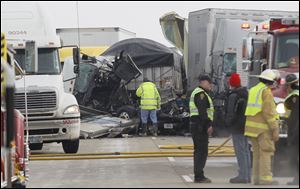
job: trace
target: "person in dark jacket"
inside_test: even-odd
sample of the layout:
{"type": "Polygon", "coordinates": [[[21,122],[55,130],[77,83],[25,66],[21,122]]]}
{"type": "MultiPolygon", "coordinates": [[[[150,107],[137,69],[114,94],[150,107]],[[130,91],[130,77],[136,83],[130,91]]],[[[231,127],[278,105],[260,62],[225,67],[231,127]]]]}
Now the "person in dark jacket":
{"type": "Polygon", "coordinates": [[[199,76],[199,86],[192,92],[189,104],[190,110],[190,117],[191,115],[190,122],[191,130],[194,146],[194,172],[195,176],[194,181],[196,183],[211,183],[211,180],[205,177],[203,169],[204,169],[207,160],[208,154],[208,143],[209,135],[211,135],[213,131],[212,125],[214,110],[214,108],[212,100],[208,93],[212,88],[211,84],[212,82],[209,76],[205,75],[199,76]]]}
{"type": "Polygon", "coordinates": [[[230,183],[251,183],[251,161],[250,150],[248,142],[248,137],[244,136],[245,126],[246,119],[245,112],[247,106],[248,92],[246,88],[241,86],[241,80],[239,74],[232,74],[230,78],[229,82],[231,89],[228,94],[226,106],[226,116],[225,122],[227,127],[231,133],[235,151],[237,158],[239,169],[239,173],[237,177],[230,179],[230,183]]]}
{"type": "Polygon", "coordinates": [[[286,97],[285,102],[285,106],[288,111],[290,111],[290,115],[289,115],[287,123],[288,125],[288,144],[290,161],[291,167],[293,170],[294,180],[286,184],[291,185],[299,185],[299,85],[299,81],[296,75],[292,74],[290,74],[286,76],[286,84],[288,88],[289,95],[286,97]]]}

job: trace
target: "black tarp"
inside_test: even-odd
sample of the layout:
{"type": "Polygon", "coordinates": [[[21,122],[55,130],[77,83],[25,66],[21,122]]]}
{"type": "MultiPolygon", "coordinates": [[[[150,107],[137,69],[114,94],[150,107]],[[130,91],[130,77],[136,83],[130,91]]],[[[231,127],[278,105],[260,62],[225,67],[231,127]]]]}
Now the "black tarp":
{"type": "Polygon", "coordinates": [[[125,55],[129,54],[138,67],[141,68],[160,66],[173,66],[174,64],[174,53],[172,50],[165,46],[159,43],[152,40],[141,38],[130,38],[132,39],[128,39],[118,42],[105,51],[101,56],[114,56],[119,55],[121,51],[124,51],[124,55],[125,55]]]}

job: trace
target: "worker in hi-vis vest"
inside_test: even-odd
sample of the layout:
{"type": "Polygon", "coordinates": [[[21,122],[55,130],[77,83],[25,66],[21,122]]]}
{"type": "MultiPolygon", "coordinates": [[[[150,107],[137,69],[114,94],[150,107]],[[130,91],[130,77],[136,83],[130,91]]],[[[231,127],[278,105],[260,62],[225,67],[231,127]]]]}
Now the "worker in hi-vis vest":
{"type": "Polygon", "coordinates": [[[299,81],[298,77],[294,74],[290,74],[285,77],[286,84],[289,94],[286,98],[284,103],[288,113],[287,117],[288,133],[288,149],[292,174],[294,178],[292,182],[286,183],[289,185],[299,185],[299,81]]]}
{"type": "Polygon", "coordinates": [[[194,183],[211,183],[212,181],[208,178],[205,177],[204,170],[206,163],[208,155],[208,143],[209,135],[211,135],[213,131],[212,125],[214,113],[214,107],[213,102],[211,98],[208,93],[212,88],[212,81],[210,77],[206,75],[201,75],[199,78],[199,86],[193,91],[191,95],[189,104],[190,110],[190,124],[191,130],[194,146],[194,183]]]}
{"type": "Polygon", "coordinates": [[[279,139],[279,131],[278,120],[279,116],[276,111],[276,106],[273,95],[271,89],[277,77],[275,72],[269,69],[263,71],[259,77],[259,83],[255,86],[250,89],[246,111],[245,113],[246,117],[245,135],[251,138],[252,147],[253,151],[253,173],[252,177],[255,185],[275,185],[279,183],[277,181],[273,181],[272,170],[272,166],[271,160],[274,155],[275,151],[275,144],[279,139]]]}
{"type": "Polygon", "coordinates": [[[149,114],[153,125],[153,129],[152,134],[156,137],[158,132],[157,117],[157,110],[160,109],[160,105],[161,101],[160,95],[157,89],[155,84],[148,79],[144,78],[143,82],[139,87],[136,92],[136,95],[141,98],[140,104],[141,112],[142,130],[141,135],[143,136],[147,136],[147,124],[149,116],[149,114]]]}

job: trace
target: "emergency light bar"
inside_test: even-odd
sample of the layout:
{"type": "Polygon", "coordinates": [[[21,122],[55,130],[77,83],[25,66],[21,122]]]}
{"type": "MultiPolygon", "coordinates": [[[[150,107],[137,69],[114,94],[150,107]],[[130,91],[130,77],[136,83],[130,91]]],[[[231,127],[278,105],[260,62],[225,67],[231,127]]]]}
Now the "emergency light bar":
{"type": "Polygon", "coordinates": [[[263,24],[262,27],[263,30],[268,30],[269,28],[269,24],[263,24]]]}
{"type": "Polygon", "coordinates": [[[241,28],[244,29],[250,29],[250,24],[249,23],[245,23],[241,25],[241,28]]]}

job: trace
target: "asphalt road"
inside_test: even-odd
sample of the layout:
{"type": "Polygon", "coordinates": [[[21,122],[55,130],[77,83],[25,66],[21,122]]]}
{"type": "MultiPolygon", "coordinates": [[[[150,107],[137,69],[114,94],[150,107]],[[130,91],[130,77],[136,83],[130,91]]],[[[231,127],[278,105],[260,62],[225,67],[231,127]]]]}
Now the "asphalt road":
{"type": "MultiPolygon", "coordinates": [[[[165,157],[163,158],[122,159],[88,160],[50,161],[30,161],[30,180],[28,186],[30,188],[121,188],[135,188],[139,187],[150,188],[198,188],[202,187],[207,188],[261,188],[261,186],[255,186],[251,184],[243,184],[237,185],[229,184],[228,180],[236,175],[237,172],[236,157],[217,157],[209,158],[205,171],[207,177],[212,178],[213,184],[197,184],[193,183],[193,159],[190,157],[165,157]]],[[[158,145],[192,144],[191,137],[149,137],[139,138],[121,138],[85,140],[81,141],[79,153],[96,152],[127,152],[148,151],[155,152],[160,151],[158,145]]],[[[61,145],[53,143],[45,145],[42,151],[36,151],[32,154],[55,153],[63,153],[61,145]]],[[[285,184],[292,178],[274,178],[281,183],[275,188],[284,188],[289,187],[285,184]]],[[[225,139],[211,139],[211,144],[220,144],[225,139]]],[[[270,189],[270,186],[265,187],[270,189]]]]}

